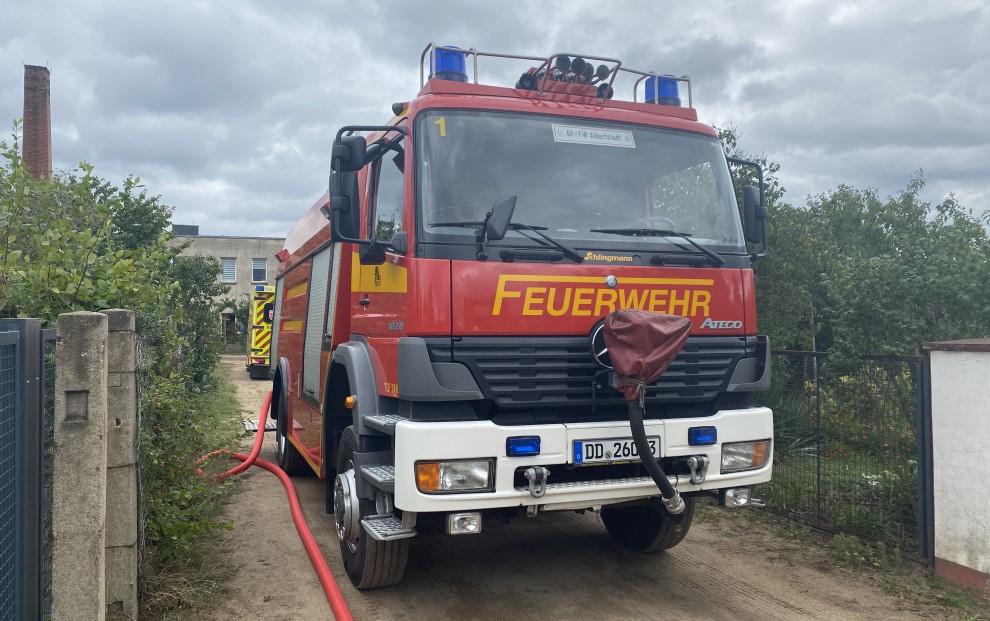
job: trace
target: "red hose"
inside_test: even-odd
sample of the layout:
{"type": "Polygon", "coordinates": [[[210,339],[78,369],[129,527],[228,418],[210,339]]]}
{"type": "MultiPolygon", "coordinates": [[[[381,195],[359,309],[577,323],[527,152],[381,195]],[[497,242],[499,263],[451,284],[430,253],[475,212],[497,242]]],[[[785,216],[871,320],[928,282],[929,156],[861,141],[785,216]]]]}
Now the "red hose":
{"type": "MultiPolygon", "coordinates": [[[[259,419],[255,442],[250,455],[237,466],[221,474],[217,475],[217,479],[221,481],[231,476],[239,474],[253,465],[260,454],[264,438],[264,430],[266,423],[269,409],[271,404],[272,393],[270,390],[266,395],[259,415],[259,419]]],[[[234,455],[231,452],[224,449],[218,449],[200,458],[197,462],[197,466],[200,465],[214,456],[221,455],[234,455]]],[[[204,474],[201,469],[197,467],[196,473],[202,476],[204,474]]]]}
{"type": "MultiPolygon", "coordinates": [[[[250,455],[222,450],[214,451],[203,457],[197,462],[197,466],[213,456],[222,454],[229,455],[243,463],[217,476],[218,481],[237,474],[254,465],[260,467],[274,474],[282,483],[286,491],[293,521],[322,586],[330,606],[337,621],[354,621],[351,613],[326,561],[315,540],[305,520],[299,500],[291,480],[287,474],[276,465],[258,458],[263,441],[266,421],[273,393],[268,392],[259,415],[258,427],[255,443],[250,455]]],[[[201,470],[197,467],[196,472],[202,474],[201,470]]]]}

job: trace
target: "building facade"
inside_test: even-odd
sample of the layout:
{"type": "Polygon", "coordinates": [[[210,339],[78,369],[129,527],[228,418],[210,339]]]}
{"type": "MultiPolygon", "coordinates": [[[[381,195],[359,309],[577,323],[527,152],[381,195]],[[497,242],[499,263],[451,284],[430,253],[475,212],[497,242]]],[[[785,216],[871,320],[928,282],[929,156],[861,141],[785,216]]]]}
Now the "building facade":
{"type": "MultiPolygon", "coordinates": [[[[219,282],[230,286],[230,297],[236,298],[239,303],[246,303],[257,285],[274,284],[278,261],[274,254],[284,247],[285,238],[271,237],[219,236],[209,235],[199,235],[199,227],[192,225],[173,225],[173,233],[177,236],[172,243],[189,245],[181,251],[181,256],[194,256],[199,255],[216,257],[223,269],[219,282]]],[[[225,334],[231,330],[243,330],[244,326],[235,326],[233,309],[227,308],[223,312],[225,334]]]]}
{"type": "Polygon", "coordinates": [[[176,225],[173,228],[177,244],[190,243],[181,253],[184,256],[204,255],[216,257],[224,270],[220,278],[221,283],[230,285],[230,296],[240,299],[244,296],[249,296],[257,284],[274,284],[276,270],[278,262],[274,254],[284,247],[284,238],[268,237],[211,236],[198,234],[198,226],[176,225]]]}

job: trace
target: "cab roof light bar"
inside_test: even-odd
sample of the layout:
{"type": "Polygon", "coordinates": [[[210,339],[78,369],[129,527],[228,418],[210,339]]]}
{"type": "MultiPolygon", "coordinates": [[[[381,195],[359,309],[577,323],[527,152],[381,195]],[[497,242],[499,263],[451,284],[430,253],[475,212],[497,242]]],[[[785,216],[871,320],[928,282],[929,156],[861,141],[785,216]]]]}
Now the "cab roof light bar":
{"type": "Polygon", "coordinates": [[[467,55],[471,57],[472,73],[471,82],[479,85],[478,62],[479,57],[534,61],[537,66],[524,74],[515,87],[537,90],[541,96],[546,92],[548,83],[559,82],[574,82],[590,85],[597,85],[597,96],[603,102],[614,93],[612,87],[619,74],[638,76],[633,86],[632,102],[640,102],[638,95],[640,82],[647,81],[642,102],[680,106],[679,83],[687,84],[687,108],[693,108],[693,96],[690,78],[686,75],[678,76],[642,71],[622,66],[620,59],[590,55],[559,52],[545,57],[480,51],[473,48],[464,49],[453,46],[439,46],[431,41],[422,52],[420,62],[420,88],[425,86],[427,79],[435,77],[467,83],[466,66],[467,55]],[[596,67],[589,61],[599,61],[604,63],[596,67]]]}

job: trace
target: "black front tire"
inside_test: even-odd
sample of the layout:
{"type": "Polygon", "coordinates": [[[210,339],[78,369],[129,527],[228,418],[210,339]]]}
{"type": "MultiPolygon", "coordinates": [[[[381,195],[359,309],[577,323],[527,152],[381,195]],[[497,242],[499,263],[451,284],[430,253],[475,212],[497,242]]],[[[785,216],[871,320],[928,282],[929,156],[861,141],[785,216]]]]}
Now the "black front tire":
{"type": "MultiPolygon", "coordinates": [[[[397,584],[403,577],[407,563],[409,548],[409,539],[382,541],[374,539],[359,525],[357,542],[353,543],[341,540],[340,547],[345,570],[353,585],[360,590],[380,588],[397,584]]],[[[339,476],[354,468],[354,454],[359,451],[359,443],[352,426],[348,426],[344,431],[341,437],[336,463],[336,471],[339,476]]],[[[376,513],[374,503],[366,499],[358,499],[360,519],[376,513]]]]}
{"type": "Polygon", "coordinates": [[[272,404],[270,415],[274,414],[277,406],[276,431],[276,454],[278,466],[290,476],[310,473],[313,471],[298,450],[289,440],[287,432],[288,419],[286,397],[283,393],[278,400],[272,404]]]}
{"type": "Polygon", "coordinates": [[[673,515],[663,509],[649,505],[642,505],[619,507],[603,507],[601,513],[602,520],[611,537],[619,544],[634,552],[656,552],[672,548],[681,542],[686,536],[692,523],[695,510],[695,497],[683,498],[686,507],[680,515],[673,515]]]}

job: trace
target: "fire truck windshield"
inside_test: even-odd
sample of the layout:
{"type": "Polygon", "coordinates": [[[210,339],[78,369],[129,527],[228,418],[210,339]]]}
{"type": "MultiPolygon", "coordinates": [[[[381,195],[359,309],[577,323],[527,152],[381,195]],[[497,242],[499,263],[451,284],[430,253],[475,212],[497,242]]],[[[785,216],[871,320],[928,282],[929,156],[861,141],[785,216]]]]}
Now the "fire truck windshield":
{"type": "MultiPolygon", "coordinates": [[[[417,217],[420,242],[474,244],[476,231],[453,223],[482,221],[495,202],[512,193],[518,197],[513,221],[525,222],[574,247],[586,250],[607,249],[636,251],[697,252],[680,239],[662,235],[612,235],[606,229],[655,229],[689,234],[692,240],[718,253],[745,253],[745,246],[735,197],[721,144],[713,137],[662,128],[568,117],[469,110],[431,110],[419,115],[416,126],[418,187],[417,217]]],[[[531,246],[537,242],[516,228],[494,246],[531,246]]]]}

